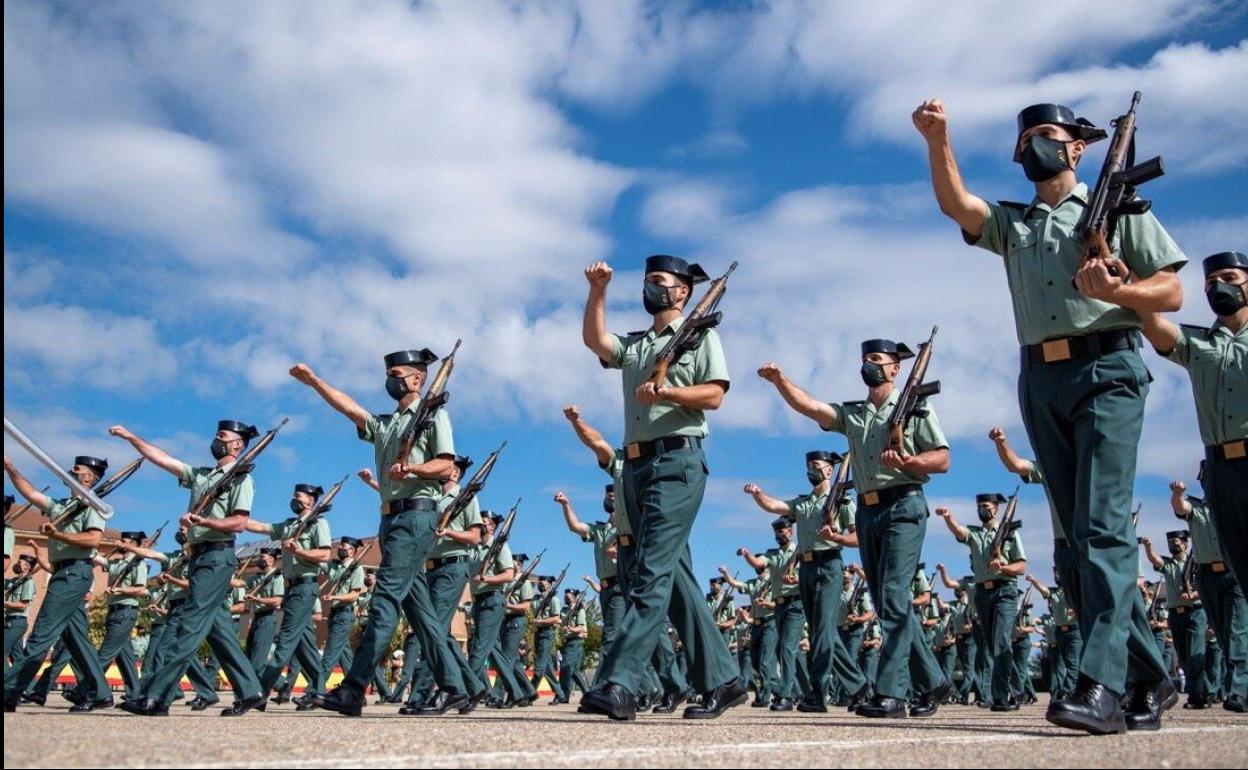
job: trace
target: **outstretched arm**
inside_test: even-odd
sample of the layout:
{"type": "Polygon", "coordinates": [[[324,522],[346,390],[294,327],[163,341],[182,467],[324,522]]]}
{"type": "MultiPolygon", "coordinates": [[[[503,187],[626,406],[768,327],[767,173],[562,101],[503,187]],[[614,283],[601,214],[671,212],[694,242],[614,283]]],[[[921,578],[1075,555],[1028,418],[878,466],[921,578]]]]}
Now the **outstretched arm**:
{"type": "Polygon", "coordinates": [[[143,439],[121,425],[114,425],[108,430],[109,434],[127,441],[146,459],[154,465],[181,479],[183,469],[186,464],[168,454],[168,453],[143,439]]]}
{"type": "Polygon", "coordinates": [[[989,438],[993,441],[1002,465],[1009,471],[1017,475],[1026,477],[1031,473],[1033,465],[1030,461],[1023,458],[1017,454],[1009,443],[1004,428],[996,427],[989,432],[989,438]]]}
{"type": "Polygon", "coordinates": [[[738,555],[742,557],[750,567],[756,570],[760,570],[767,566],[767,560],[754,555],[748,548],[741,547],[738,551],[738,555]]]}
{"type": "Polygon", "coordinates": [[[949,139],[947,118],[942,104],[937,98],[922,103],[911,116],[914,124],[927,143],[930,169],[935,196],[942,212],[954,221],[971,236],[978,237],[982,232],[983,225],[988,214],[988,206],[986,202],[966,190],[949,139]]]}
{"type": "Polygon", "coordinates": [[[936,507],[935,514],[943,519],[947,527],[959,542],[965,542],[969,534],[969,530],[965,527],[959,524],[954,518],[950,509],[944,506],[936,507]]]}
{"type": "Polygon", "coordinates": [[[295,379],[316,391],[331,407],[351,420],[359,429],[363,429],[370,416],[369,412],[348,395],[334,388],[320,378],[316,374],[308,365],[301,363],[291,368],[289,372],[295,379]]]}
{"type": "Polygon", "coordinates": [[[1181,519],[1185,519],[1192,513],[1192,507],[1185,497],[1186,485],[1181,481],[1175,481],[1170,484],[1171,494],[1171,503],[1172,509],[1176,516],[1181,519]]]}
{"type": "Polygon", "coordinates": [[[600,466],[606,467],[614,457],[614,450],[610,443],[606,441],[600,432],[582,419],[577,405],[570,405],[564,408],[563,413],[570,422],[579,440],[593,452],[600,466]]]}
{"type": "Polygon", "coordinates": [[[569,500],[564,493],[561,491],[556,493],[554,499],[561,507],[566,526],[569,530],[583,539],[587,537],[589,533],[589,526],[580,521],[575,512],[569,500]]]}
{"type": "Polygon", "coordinates": [[[836,408],[825,402],[817,400],[806,391],[789,380],[783,373],[778,364],[768,363],[759,368],[758,376],[772,383],[790,408],[814,421],[824,430],[830,430],[837,420],[836,408]]]}
{"type": "Polygon", "coordinates": [[[7,455],[4,455],[4,466],[16,489],[29,503],[43,511],[46,511],[51,502],[50,498],[38,490],[16,467],[7,455]]]}
{"type": "Polygon", "coordinates": [[[790,513],[789,505],[785,501],[774,498],[768,495],[756,484],[751,483],[744,486],[744,492],[751,495],[758,506],[768,513],[775,515],[786,515],[790,513]]]}
{"type": "Polygon", "coordinates": [[[1145,551],[1145,556],[1153,567],[1157,570],[1161,570],[1164,564],[1163,559],[1157,555],[1153,547],[1151,539],[1145,537],[1140,539],[1145,551]]]}
{"type": "Polygon", "coordinates": [[[606,328],[606,290],[612,276],[612,269],[604,262],[595,262],[585,269],[585,276],[590,285],[583,318],[582,334],[584,344],[602,361],[610,361],[613,357],[615,340],[606,328]]]}

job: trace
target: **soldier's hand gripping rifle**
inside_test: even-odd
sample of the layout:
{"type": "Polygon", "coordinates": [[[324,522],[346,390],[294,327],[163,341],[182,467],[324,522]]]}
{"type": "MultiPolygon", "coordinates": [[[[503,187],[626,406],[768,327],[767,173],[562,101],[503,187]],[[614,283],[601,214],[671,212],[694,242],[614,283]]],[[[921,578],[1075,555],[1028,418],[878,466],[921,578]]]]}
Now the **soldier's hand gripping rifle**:
{"type": "Polygon", "coordinates": [[[576,625],[575,619],[577,614],[585,604],[586,591],[581,591],[574,602],[568,609],[565,620],[560,625],[565,632],[576,625]]]}
{"type": "Polygon", "coordinates": [[[719,620],[732,604],[735,597],[735,583],[740,572],[734,573],[733,580],[728,582],[728,586],[724,590],[721,596],[713,617],[718,624],[719,620]]]}
{"type": "MultiPolygon", "coordinates": [[[[516,518],[518,507],[523,498],[518,498],[501,525],[496,530],[487,551],[482,560],[478,575],[478,580],[486,577],[501,553],[501,549],[507,544],[516,518]]],[[[524,571],[530,575],[541,557],[540,553],[536,560],[529,563],[529,568],[524,571]]]]}
{"type": "Polygon", "coordinates": [[[378,540],[375,538],[367,543],[352,557],[343,563],[340,571],[334,580],[325,586],[323,594],[327,596],[337,595],[348,579],[360,565],[365,554],[369,552],[378,540]]]}
{"type": "Polygon", "coordinates": [[[855,614],[856,607],[866,587],[866,582],[861,575],[856,575],[854,585],[847,603],[847,618],[855,614]]]}
{"type": "Polygon", "coordinates": [[[1021,600],[1016,618],[1015,628],[1020,629],[1026,624],[1027,615],[1028,611],[1033,607],[1030,598],[1033,589],[1030,585],[1026,590],[1021,600]]]}
{"type": "MultiPolygon", "coordinates": [[[[124,466],[111,476],[97,484],[92,491],[97,497],[102,499],[131,477],[139,468],[143,461],[142,456],[124,466]]],[[[60,528],[72,521],[90,507],[88,502],[79,497],[73,497],[61,513],[51,522],[54,527],[60,528]]]]}
{"type": "Polygon", "coordinates": [[[548,590],[543,593],[539,600],[534,616],[536,618],[541,618],[548,608],[558,589],[565,577],[570,564],[565,566],[554,582],[551,585],[548,590]]]}
{"type": "Polygon", "coordinates": [[[1153,594],[1150,600],[1147,615],[1148,620],[1153,623],[1158,622],[1158,612],[1163,589],[1163,583],[1158,581],[1154,588],[1153,594]]]}
{"type": "Polygon", "coordinates": [[[437,412],[449,399],[450,394],[445,387],[454,368],[456,354],[463,340],[458,338],[452,350],[441,362],[439,369],[427,388],[411,421],[401,435],[396,453],[391,464],[405,463],[416,443],[424,432],[430,427],[437,412]]]}
{"type": "Polygon", "coordinates": [[[822,515],[823,525],[829,527],[834,534],[840,532],[837,514],[837,509],[848,498],[848,491],[853,482],[849,478],[850,464],[853,452],[848,452],[843,457],[839,466],[823,508],[822,515]]]}
{"type": "Polygon", "coordinates": [[[941,392],[940,381],[924,382],[933,352],[933,342],[939,327],[934,325],[928,341],[920,344],[920,348],[909,376],[888,422],[888,432],[889,436],[887,449],[901,452],[904,446],[904,433],[910,418],[927,416],[926,399],[941,392]]]}
{"type": "Polygon", "coordinates": [[[281,572],[281,564],[279,559],[269,570],[264,573],[252,586],[247,589],[247,593],[254,597],[259,598],[258,594],[268,586],[281,572]]]}
{"type": "Polygon", "coordinates": [[[992,543],[991,553],[994,560],[1003,560],[1003,549],[1009,537],[1022,526],[1022,522],[1015,520],[1018,502],[1019,486],[1007,503],[1005,512],[995,534],[992,543]]]}
{"type": "Polygon", "coordinates": [[[508,585],[506,592],[508,599],[512,599],[517,590],[523,586],[531,577],[540,563],[547,549],[543,549],[536,557],[529,561],[525,569],[513,580],[508,585]]]}
{"type": "Polygon", "coordinates": [[[266,432],[266,434],[250,447],[211,485],[200,496],[186,515],[191,516],[203,516],[205,511],[223,494],[229,491],[254,469],[256,460],[261,453],[270,446],[279,430],[289,422],[289,418],[283,418],[278,425],[266,432]]]}
{"type": "Polygon", "coordinates": [[[299,514],[286,539],[291,540],[297,540],[317,524],[322,516],[332,509],[332,503],[351,474],[348,474],[335,484],[309,509],[303,513],[299,514]]]}
{"type": "MultiPolygon", "coordinates": [[[[110,580],[106,588],[110,591],[120,586],[145,558],[139,554],[130,552],[125,558],[125,562],[115,575],[110,580]]],[[[140,544],[141,548],[149,549],[157,542],[169,522],[166,521],[149,537],[140,544]]]]}
{"type": "MultiPolygon", "coordinates": [[[[1083,215],[1076,227],[1076,233],[1083,238],[1084,248],[1081,262],[1112,257],[1107,248],[1114,236],[1118,219],[1125,215],[1140,215],[1150,210],[1152,202],[1137,197],[1137,187],[1164,175],[1163,159],[1159,156],[1135,165],[1136,108],[1142,95],[1136,90],[1128,112],[1113,121],[1114,133],[1096,184],[1083,215]]],[[[1116,278],[1119,274],[1116,267],[1110,265],[1109,272],[1116,278]]]]}
{"type": "Polygon", "coordinates": [[[467,483],[462,486],[460,490],[444,510],[440,517],[434,532],[442,531],[449,527],[451,521],[469,505],[485,487],[487,480],[507,442],[505,440],[482,464],[467,483]]]}
{"type": "Polygon", "coordinates": [[[695,350],[700,346],[708,331],[718,325],[722,319],[722,313],[716,309],[726,289],[727,280],[739,264],[734,260],[723,276],[712,281],[706,293],[690,314],[686,316],[681,326],[673,335],[655,357],[655,366],[647,380],[656,388],[665,387],[668,368],[686,352],[695,350]]]}

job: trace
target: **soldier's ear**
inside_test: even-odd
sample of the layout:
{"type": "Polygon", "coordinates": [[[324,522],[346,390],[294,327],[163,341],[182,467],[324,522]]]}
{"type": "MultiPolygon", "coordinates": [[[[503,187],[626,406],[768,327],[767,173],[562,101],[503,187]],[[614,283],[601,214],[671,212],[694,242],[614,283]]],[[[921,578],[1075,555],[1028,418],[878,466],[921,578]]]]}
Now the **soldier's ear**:
{"type": "Polygon", "coordinates": [[[1086,151],[1087,145],[1085,141],[1080,139],[1076,139],[1070,143],[1068,153],[1071,163],[1071,168],[1076,168],[1081,160],[1084,153],[1086,151]]]}

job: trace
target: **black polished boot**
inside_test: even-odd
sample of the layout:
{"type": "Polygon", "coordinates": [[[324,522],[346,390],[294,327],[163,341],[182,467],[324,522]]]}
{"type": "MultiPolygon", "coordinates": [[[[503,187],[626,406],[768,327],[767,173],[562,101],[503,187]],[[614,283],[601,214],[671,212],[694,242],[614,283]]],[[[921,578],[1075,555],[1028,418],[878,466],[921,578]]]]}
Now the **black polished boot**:
{"type": "Polygon", "coordinates": [[[1080,675],[1075,691],[1066,699],[1051,702],[1046,713],[1046,719],[1056,725],[1097,735],[1125,733],[1128,727],[1119,701],[1121,696],[1089,678],[1080,675]]]}
{"type": "Polygon", "coordinates": [[[669,690],[664,693],[660,702],[653,708],[652,713],[659,714],[670,714],[690,696],[690,690],[680,691],[669,690]]]}
{"type": "Polygon", "coordinates": [[[701,705],[687,707],[683,714],[684,719],[713,719],[719,717],[728,709],[743,704],[748,697],[748,689],[736,678],[727,683],[704,695],[701,705]]]}
{"type": "Polygon", "coordinates": [[[584,695],[580,705],[588,713],[608,716],[611,720],[622,721],[633,721],[636,717],[636,700],[633,694],[620,684],[609,683],[584,695]]]}
{"type": "Polygon", "coordinates": [[[906,718],[906,704],[902,700],[877,694],[857,708],[855,713],[860,716],[870,718],[906,718]]]}
{"type": "Polygon", "coordinates": [[[314,696],[313,703],[320,708],[336,712],[345,716],[360,716],[364,703],[364,693],[354,690],[351,686],[341,685],[325,695],[314,696]]]}
{"type": "Polygon", "coordinates": [[[1124,709],[1124,718],[1128,730],[1155,731],[1160,729],[1162,714],[1178,702],[1178,693],[1168,678],[1152,685],[1138,684],[1133,687],[1129,703],[1124,709]]]}

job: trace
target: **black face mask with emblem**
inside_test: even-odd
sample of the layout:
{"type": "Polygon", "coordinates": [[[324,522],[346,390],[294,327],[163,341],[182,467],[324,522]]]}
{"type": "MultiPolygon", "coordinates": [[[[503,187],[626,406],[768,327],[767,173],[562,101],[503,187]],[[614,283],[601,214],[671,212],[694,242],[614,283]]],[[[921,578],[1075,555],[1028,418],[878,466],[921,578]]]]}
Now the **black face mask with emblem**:
{"type": "Polygon", "coordinates": [[[1021,161],[1026,177],[1033,182],[1045,182],[1071,167],[1068,151],[1068,143],[1041,136],[1033,136],[1023,150],[1021,156],[1021,161]]]}
{"type": "Polygon", "coordinates": [[[869,387],[877,387],[881,386],[887,382],[887,377],[882,365],[868,361],[863,363],[860,372],[864,383],[869,387]]]}
{"type": "Polygon", "coordinates": [[[1246,290],[1245,286],[1238,286],[1220,281],[1216,281],[1212,287],[1206,292],[1207,301],[1215,314],[1221,317],[1230,317],[1248,305],[1248,298],[1245,294],[1246,290]]]}

